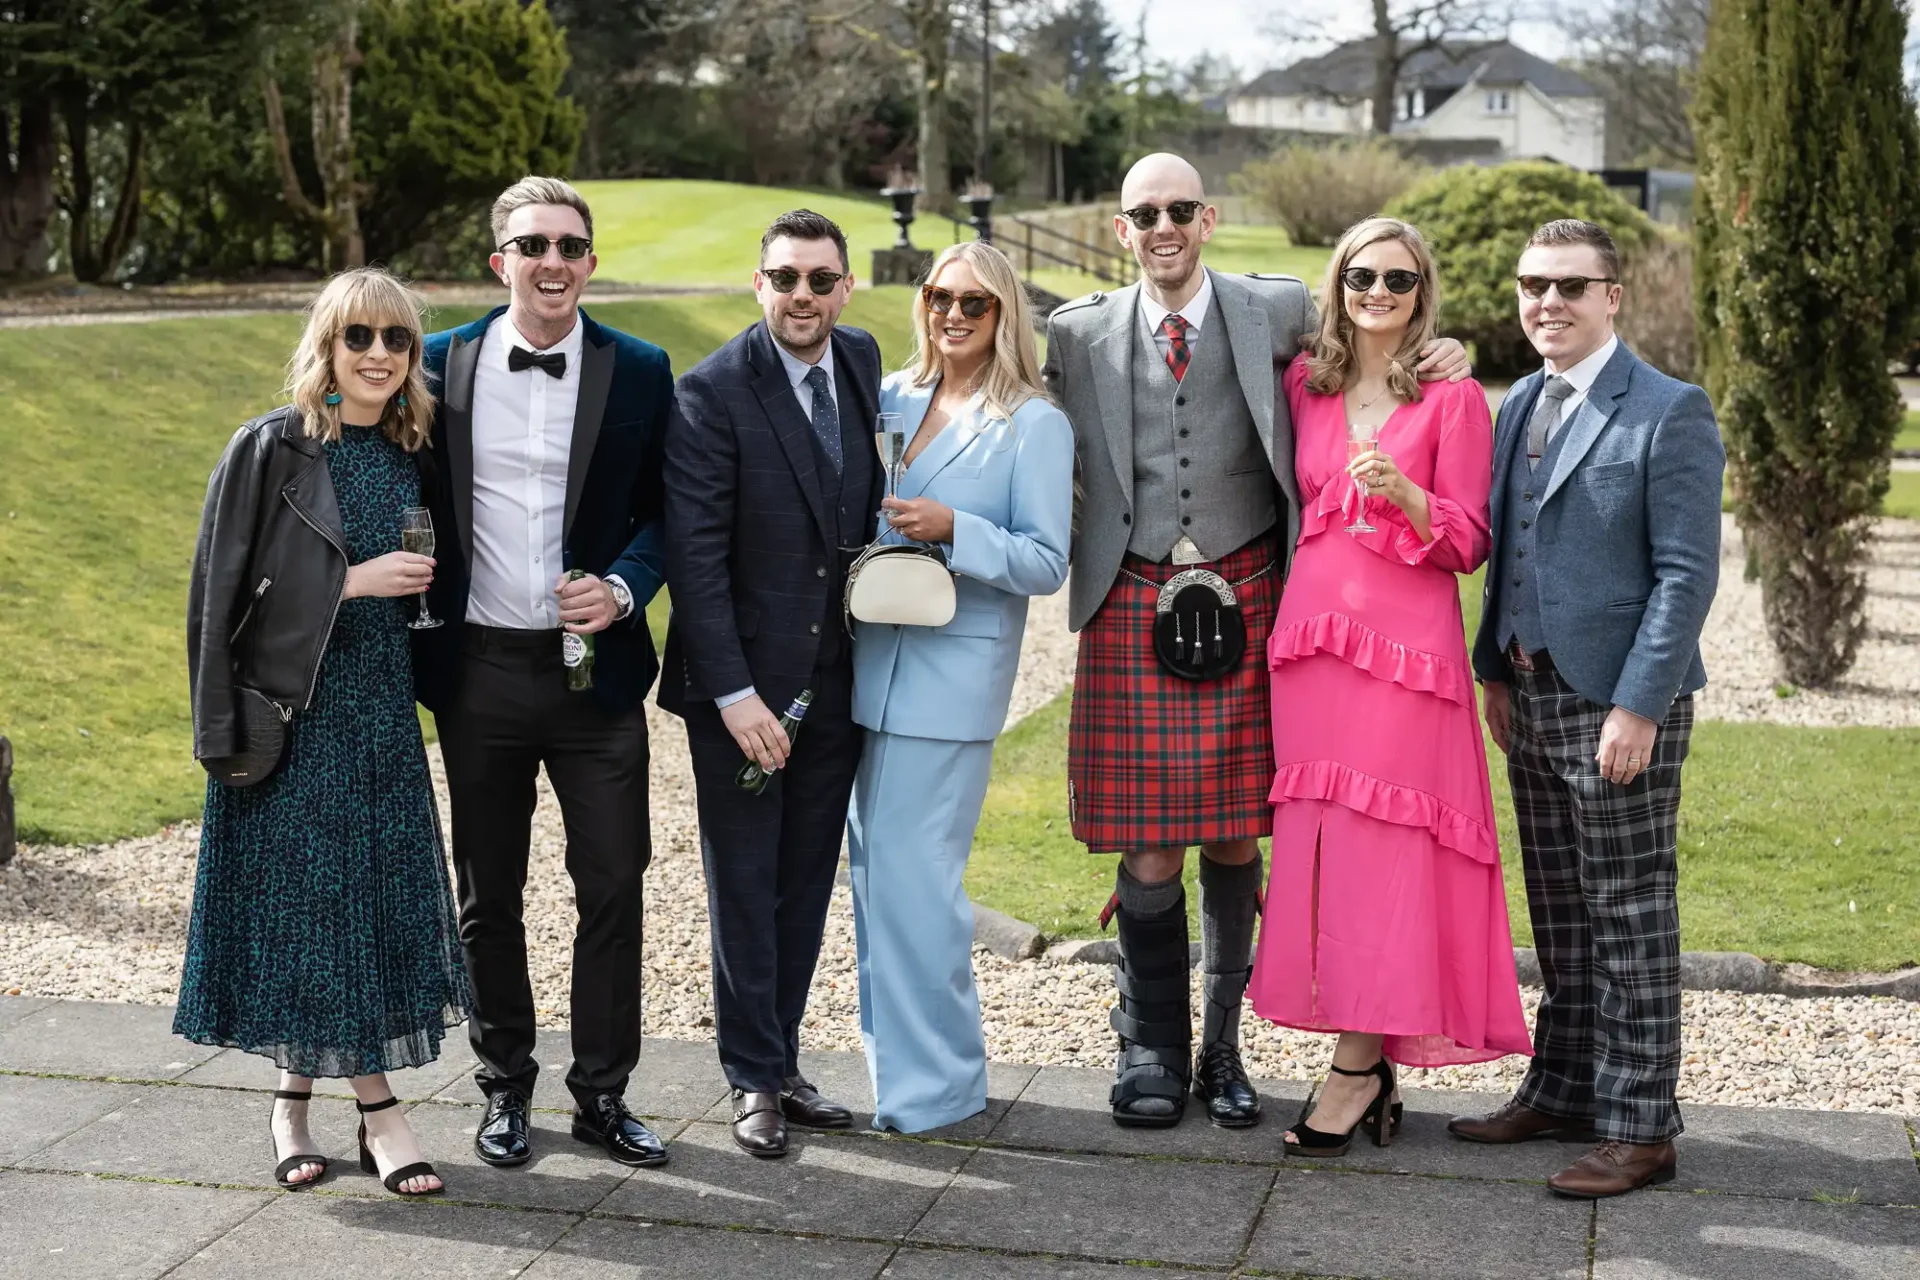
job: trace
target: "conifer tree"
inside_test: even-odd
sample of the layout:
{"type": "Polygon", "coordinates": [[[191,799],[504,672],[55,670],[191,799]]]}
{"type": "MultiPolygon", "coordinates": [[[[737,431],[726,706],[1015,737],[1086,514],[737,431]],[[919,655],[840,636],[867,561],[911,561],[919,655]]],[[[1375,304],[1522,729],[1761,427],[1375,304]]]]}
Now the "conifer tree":
{"type": "Polygon", "coordinates": [[[1786,680],[1809,688],[1831,685],[1850,669],[1864,630],[1866,546],[1877,507],[1887,491],[1890,453],[1903,408],[1887,359],[1914,329],[1920,297],[1920,134],[1901,63],[1908,14],[1901,0],[1715,0],[1694,110],[1699,170],[1696,198],[1696,308],[1708,384],[1727,445],[1734,509],[1762,585],[1765,620],[1786,680]]]}

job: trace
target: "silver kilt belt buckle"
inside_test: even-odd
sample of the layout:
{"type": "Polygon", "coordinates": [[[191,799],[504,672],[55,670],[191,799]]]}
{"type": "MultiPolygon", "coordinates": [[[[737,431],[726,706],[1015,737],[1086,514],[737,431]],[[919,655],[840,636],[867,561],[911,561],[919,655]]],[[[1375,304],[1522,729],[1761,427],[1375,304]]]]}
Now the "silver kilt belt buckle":
{"type": "Polygon", "coordinates": [[[1187,567],[1159,586],[1152,633],[1153,652],[1162,668],[1175,677],[1191,681],[1206,681],[1222,676],[1237,668],[1245,652],[1247,641],[1245,619],[1233,584],[1211,570],[1187,567]]]}

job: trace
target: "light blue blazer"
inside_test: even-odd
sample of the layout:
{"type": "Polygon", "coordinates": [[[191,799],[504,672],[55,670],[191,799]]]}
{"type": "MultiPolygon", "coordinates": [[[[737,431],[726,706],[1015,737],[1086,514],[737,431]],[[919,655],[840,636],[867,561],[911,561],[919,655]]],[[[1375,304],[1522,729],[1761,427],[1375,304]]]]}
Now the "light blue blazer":
{"type": "MultiPolygon", "coordinates": [[[[859,623],[855,624],[853,716],[861,726],[894,734],[955,741],[992,741],[1004,727],[1017,670],[1030,596],[1055,593],[1067,579],[1075,442],[1065,413],[1041,397],[1022,404],[1010,419],[989,416],[976,398],[905,469],[898,497],[929,497],[954,509],[954,540],[943,548],[956,575],[956,616],[941,628],[859,623]]],[[[896,371],[882,383],[881,412],[898,412],[910,441],[924,419],[937,386],[913,387],[910,373],[896,371]]],[[[883,539],[902,540],[880,521],[883,539]]]]}

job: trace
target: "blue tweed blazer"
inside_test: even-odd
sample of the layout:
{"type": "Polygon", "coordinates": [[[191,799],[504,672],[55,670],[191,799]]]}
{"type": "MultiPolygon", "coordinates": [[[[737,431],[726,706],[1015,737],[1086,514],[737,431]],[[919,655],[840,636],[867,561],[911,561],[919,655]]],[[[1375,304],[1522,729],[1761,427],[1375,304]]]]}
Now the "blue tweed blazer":
{"type": "MultiPolygon", "coordinates": [[[[1619,706],[1656,722],[1663,721],[1673,700],[1707,683],[1698,643],[1718,582],[1724,449],[1709,398],[1701,388],[1669,377],[1642,361],[1622,343],[1601,372],[1571,422],[1537,509],[1536,550],[1542,624],[1555,667],[1582,697],[1603,707],[1619,706]]],[[[1505,478],[1545,381],[1540,371],[1516,382],[1496,417],[1492,515],[1493,544],[1481,622],[1471,656],[1476,674],[1483,681],[1509,682],[1513,672],[1496,639],[1508,580],[1496,570],[1511,559],[1517,514],[1505,511],[1505,478]]]]}

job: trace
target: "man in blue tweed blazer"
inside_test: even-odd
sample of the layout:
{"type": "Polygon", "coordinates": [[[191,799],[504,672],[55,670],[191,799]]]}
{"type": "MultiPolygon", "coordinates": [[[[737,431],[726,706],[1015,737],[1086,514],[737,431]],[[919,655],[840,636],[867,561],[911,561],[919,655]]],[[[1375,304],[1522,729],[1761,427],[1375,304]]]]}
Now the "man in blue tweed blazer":
{"type": "Polygon", "coordinates": [[[503,193],[493,206],[491,267],[511,291],[509,304],[464,327],[428,336],[423,358],[437,400],[432,438],[436,483],[425,489],[437,534],[437,573],[427,598],[441,628],[414,632],[415,695],[435,716],[448,781],[463,949],[476,998],[469,1033],[488,1107],[475,1136],[476,1154],[490,1166],[523,1166],[531,1156],[527,1114],[539,1065],[522,912],[538,771],[544,766],[566,821],[566,863],[578,909],[571,982],[573,1133],[630,1166],[657,1165],[668,1158],[661,1140],[626,1110],[622,1095],[640,1056],[643,876],[650,860],[648,741],[643,698],[658,668],[644,610],[663,582],[661,448],[672,399],[672,372],[662,349],[594,322],[578,305],[593,268],[591,212],[576,190],[558,178],[528,177],[503,193]],[[592,689],[570,691],[565,667],[584,652],[584,635],[593,638],[592,689]]]}
{"type": "Polygon", "coordinates": [[[1617,252],[1607,231],[1591,223],[1562,219],[1537,229],[1517,266],[1520,321],[1546,367],[1515,384],[1497,416],[1492,501],[1493,547],[1474,659],[1490,733],[1507,756],[1530,908],[1544,982],[1531,1069],[1514,1099],[1490,1115],[1456,1118],[1449,1129],[1465,1140],[1502,1143],[1547,1136],[1599,1142],[1593,1151],[1548,1180],[1554,1193],[1575,1199],[1611,1196],[1674,1177],[1681,1014],[1676,846],[1681,774],[1693,722],[1692,694],[1706,683],[1698,642],[1717,586],[1724,449],[1707,395],[1641,362],[1613,333],[1621,295],[1617,252]]]}

